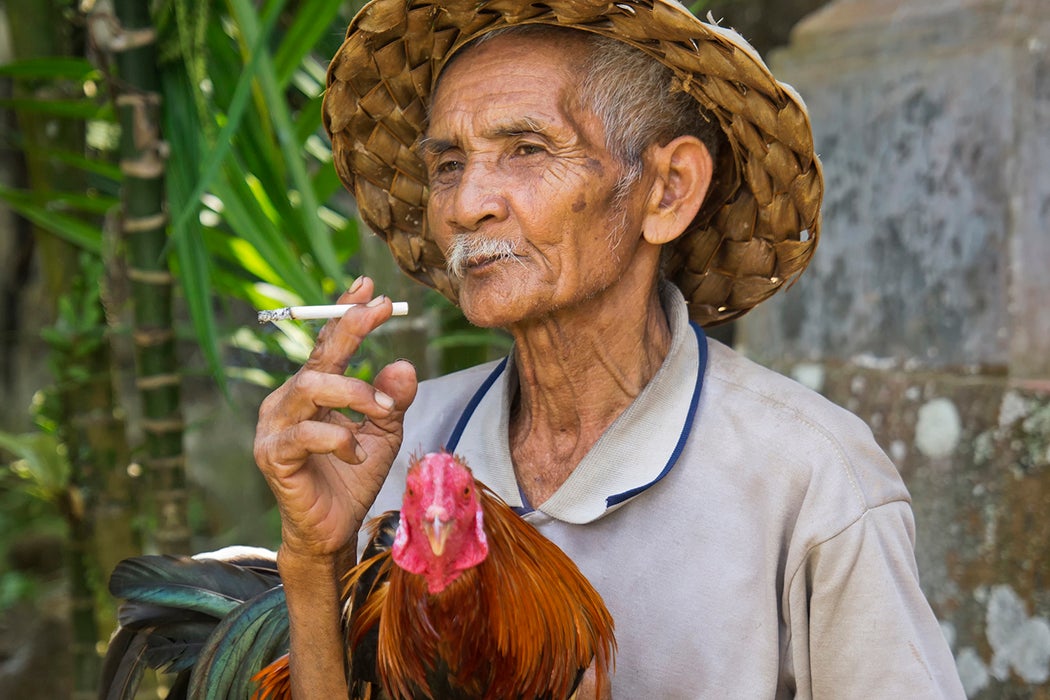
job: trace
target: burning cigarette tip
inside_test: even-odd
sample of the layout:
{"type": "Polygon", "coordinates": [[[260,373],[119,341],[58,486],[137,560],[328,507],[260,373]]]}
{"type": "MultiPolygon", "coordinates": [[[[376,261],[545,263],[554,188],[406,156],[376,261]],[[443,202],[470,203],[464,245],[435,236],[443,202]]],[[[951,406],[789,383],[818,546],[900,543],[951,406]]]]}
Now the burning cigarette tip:
{"type": "Polygon", "coordinates": [[[287,320],[291,318],[291,307],[286,307],[284,308],[269,310],[263,310],[258,312],[258,322],[262,324],[279,321],[280,320],[287,320]]]}

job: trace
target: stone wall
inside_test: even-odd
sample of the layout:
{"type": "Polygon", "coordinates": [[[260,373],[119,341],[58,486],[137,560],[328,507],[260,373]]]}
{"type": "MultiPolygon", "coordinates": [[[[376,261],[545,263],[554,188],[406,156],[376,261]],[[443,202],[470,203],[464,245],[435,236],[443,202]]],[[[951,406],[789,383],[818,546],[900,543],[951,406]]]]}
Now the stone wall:
{"type": "Polygon", "coordinates": [[[950,641],[969,698],[1050,698],[1050,227],[1050,2],[1039,0],[839,0],[806,19],[796,29],[790,46],[770,58],[775,74],[797,87],[810,106],[817,148],[824,161],[827,185],[823,238],[811,268],[794,287],[744,318],[736,328],[742,349],[760,361],[796,377],[863,417],[900,469],[912,493],[918,528],[917,555],[924,587],[950,641]]]}

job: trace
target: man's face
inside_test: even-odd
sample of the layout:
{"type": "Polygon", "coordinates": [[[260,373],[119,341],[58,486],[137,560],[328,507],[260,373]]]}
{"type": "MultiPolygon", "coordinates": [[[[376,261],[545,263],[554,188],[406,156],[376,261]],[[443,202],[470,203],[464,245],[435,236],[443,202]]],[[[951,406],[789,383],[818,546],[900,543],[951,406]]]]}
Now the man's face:
{"type": "Polygon", "coordinates": [[[628,196],[621,207],[614,207],[614,188],[622,169],[606,149],[600,121],[577,104],[574,71],[584,52],[573,42],[509,36],[496,38],[471,49],[445,71],[434,97],[423,153],[430,178],[428,224],[439,246],[462,261],[459,302],[466,316],[476,325],[505,327],[545,317],[552,312],[601,301],[603,293],[619,281],[639,250],[640,197],[628,196]]]}

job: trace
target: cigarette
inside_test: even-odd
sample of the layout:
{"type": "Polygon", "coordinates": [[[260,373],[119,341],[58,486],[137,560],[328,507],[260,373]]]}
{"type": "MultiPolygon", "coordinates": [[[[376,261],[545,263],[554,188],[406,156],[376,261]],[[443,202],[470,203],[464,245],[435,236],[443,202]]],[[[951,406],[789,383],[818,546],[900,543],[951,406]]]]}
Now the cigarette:
{"type": "MultiPolygon", "coordinates": [[[[261,324],[291,319],[302,320],[340,318],[351,308],[360,305],[356,304],[344,304],[340,305],[327,305],[286,307],[272,310],[263,310],[258,312],[258,322],[261,324]]],[[[393,309],[392,316],[406,316],[408,312],[408,302],[392,302],[393,309]]]]}

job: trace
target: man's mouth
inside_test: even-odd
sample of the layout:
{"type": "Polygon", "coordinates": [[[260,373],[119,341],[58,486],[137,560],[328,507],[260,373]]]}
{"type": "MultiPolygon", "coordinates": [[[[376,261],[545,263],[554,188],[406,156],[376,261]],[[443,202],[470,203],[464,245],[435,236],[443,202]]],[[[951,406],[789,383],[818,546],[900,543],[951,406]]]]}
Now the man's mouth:
{"type": "Polygon", "coordinates": [[[469,234],[456,237],[447,253],[447,270],[452,277],[463,277],[468,270],[477,271],[505,260],[516,260],[517,256],[512,243],[506,240],[488,238],[469,234]]]}

